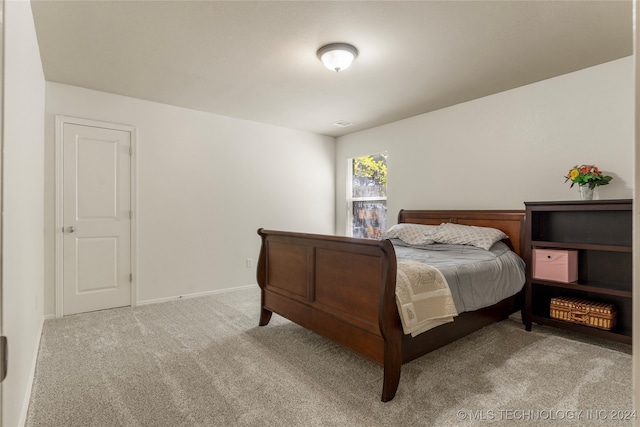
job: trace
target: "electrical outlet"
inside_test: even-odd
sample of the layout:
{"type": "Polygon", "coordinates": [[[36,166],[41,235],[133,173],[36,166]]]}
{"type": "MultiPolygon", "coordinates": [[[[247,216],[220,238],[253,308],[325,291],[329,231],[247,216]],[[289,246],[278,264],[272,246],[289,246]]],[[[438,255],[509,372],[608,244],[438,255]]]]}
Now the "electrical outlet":
{"type": "Polygon", "coordinates": [[[253,264],[253,263],[251,258],[247,258],[245,261],[246,268],[252,268],[253,264]]]}

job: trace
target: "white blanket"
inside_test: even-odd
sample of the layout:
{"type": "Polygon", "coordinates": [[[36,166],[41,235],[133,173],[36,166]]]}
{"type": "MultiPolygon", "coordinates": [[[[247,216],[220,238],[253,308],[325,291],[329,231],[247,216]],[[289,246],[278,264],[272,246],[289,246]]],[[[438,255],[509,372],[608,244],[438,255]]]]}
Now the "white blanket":
{"type": "Polygon", "coordinates": [[[404,333],[414,336],[440,325],[453,321],[453,317],[458,315],[449,287],[445,278],[439,270],[426,264],[414,261],[404,260],[398,260],[396,286],[396,299],[403,327],[404,333]]]}

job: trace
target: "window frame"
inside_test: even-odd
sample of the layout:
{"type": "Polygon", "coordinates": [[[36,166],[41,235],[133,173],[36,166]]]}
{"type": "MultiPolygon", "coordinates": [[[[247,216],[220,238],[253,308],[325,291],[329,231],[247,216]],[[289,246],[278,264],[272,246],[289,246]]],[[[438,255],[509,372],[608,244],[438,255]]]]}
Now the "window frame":
{"type": "MultiPolygon", "coordinates": [[[[347,211],[345,228],[347,237],[353,237],[354,211],[354,207],[353,209],[354,202],[384,202],[385,208],[387,207],[387,195],[381,196],[353,197],[353,163],[355,159],[370,156],[383,155],[388,158],[387,150],[383,150],[370,154],[366,154],[358,156],[354,156],[347,159],[346,190],[346,209],[347,211]]],[[[386,231],[386,220],[382,232],[386,231]]],[[[388,164],[386,164],[387,170],[388,172],[388,164]]]]}

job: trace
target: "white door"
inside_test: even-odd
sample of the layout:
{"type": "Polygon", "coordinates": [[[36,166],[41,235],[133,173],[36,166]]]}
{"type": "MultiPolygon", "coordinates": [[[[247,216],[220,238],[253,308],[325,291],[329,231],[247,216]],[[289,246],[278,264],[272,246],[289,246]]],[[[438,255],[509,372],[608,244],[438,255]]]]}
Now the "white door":
{"type": "Polygon", "coordinates": [[[62,159],[63,269],[63,315],[131,305],[131,132],[121,130],[67,123],[63,123],[62,136],[63,148],[62,159]]]}

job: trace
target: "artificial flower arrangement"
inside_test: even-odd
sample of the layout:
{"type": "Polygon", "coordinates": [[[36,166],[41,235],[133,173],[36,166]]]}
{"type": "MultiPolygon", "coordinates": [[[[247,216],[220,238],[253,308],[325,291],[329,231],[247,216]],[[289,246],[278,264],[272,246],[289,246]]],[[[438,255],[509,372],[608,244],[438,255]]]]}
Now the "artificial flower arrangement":
{"type": "Polygon", "coordinates": [[[612,180],[612,176],[606,176],[594,165],[583,165],[577,166],[576,164],[568,173],[565,177],[565,182],[572,180],[571,188],[576,184],[581,186],[588,185],[590,189],[594,189],[595,187],[608,184],[612,180]]]}

